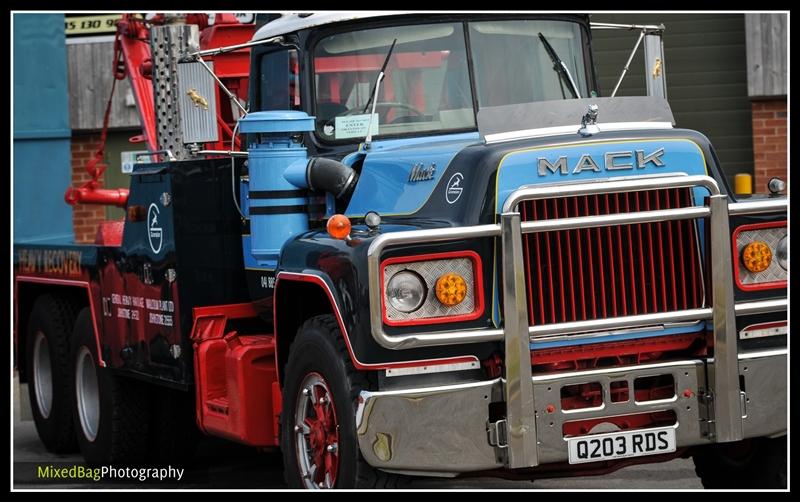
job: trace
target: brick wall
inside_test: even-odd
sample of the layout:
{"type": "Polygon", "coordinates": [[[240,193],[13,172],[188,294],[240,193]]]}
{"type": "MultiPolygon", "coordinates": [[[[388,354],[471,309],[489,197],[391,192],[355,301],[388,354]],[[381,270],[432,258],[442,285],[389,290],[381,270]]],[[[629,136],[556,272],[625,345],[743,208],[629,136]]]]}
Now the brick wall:
{"type": "Polygon", "coordinates": [[[767,184],[770,178],[779,177],[788,183],[787,176],[788,159],[787,154],[787,105],[785,98],[752,101],[753,143],[754,163],[754,184],[753,189],[755,193],[768,193],[767,184]]]}
{"type": "MultiPolygon", "coordinates": [[[[77,188],[91,179],[85,168],[86,164],[93,156],[99,146],[100,133],[92,134],[76,134],[72,136],[71,147],[72,186],[77,188]]],[[[78,204],[72,208],[73,212],[73,224],[76,242],[81,243],[90,243],[94,242],[98,224],[105,219],[105,206],[78,204]]],[[[103,187],[103,181],[101,176],[99,187],[103,187]]]]}

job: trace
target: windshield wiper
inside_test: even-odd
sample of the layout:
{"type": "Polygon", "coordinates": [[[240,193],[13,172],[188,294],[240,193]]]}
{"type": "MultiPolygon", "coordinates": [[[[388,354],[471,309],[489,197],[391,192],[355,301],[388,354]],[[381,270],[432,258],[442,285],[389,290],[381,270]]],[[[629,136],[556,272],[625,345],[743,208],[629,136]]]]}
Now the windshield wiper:
{"type": "Polygon", "coordinates": [[[538,35],[544,46],[554,65],[553,69],[561,76],[565,78],[571,86],[571,90],[575,98],[581,98],[579,91],[566,65],[558,56],[554,49],[543,34],[539,31],[538,35]]]}
{"type": "Polygon", "coordinates": [[[386,57],[378,74],[376,80],[370,93],[369,98],[362,112],[362,113],[366,113],[368,110],[373,98],[378,99],[374,96],[377,87],[384,76],[384,72],[389,61],[396,43],[397,39],[395,38],[392,43],[386,57]]]}

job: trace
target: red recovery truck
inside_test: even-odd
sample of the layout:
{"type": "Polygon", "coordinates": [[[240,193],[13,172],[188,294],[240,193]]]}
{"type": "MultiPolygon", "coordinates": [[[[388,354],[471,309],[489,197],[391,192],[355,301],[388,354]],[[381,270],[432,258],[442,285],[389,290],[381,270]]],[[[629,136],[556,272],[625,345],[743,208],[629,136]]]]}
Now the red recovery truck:
{"type": "MultiPolygon", "coordinates": [[[[281,16],[257,28],[224,15],[160,16],[150,20],[124,15],[117,35],[116,77],[132,81],[150,155],[130,168],[130,190],[100,190],[95,182],[67,190],[67,203],[124,206],[125,220],[102,224],[94,244],[19,244],[14,247],[15,362],[22,382],[27,383],[38,435],[49,451],[64,452],[79,448],[88,464],[179,463],[191,454],[195,431],[256,447],[281,449],[288,486],[310,488],[396,487],[408,476],[489,475],[523,479],[607,473],[631,464],[692,457],[705,487],[786,487],[788,207],[779,179],[771,183],[772,196],[744,198],[732,194],[709,140],[699,132],[677,128],[667,102],[662,26],[597,24],[582,15],[350,13],[329,12],[281,16]],[[648,97],[599,96],[591,49],[592,29],[626,29],[636,33],[645,53],[648,97]]],[[[102,150],[88,167],[95,180],[102,174],[102,150]]]]}

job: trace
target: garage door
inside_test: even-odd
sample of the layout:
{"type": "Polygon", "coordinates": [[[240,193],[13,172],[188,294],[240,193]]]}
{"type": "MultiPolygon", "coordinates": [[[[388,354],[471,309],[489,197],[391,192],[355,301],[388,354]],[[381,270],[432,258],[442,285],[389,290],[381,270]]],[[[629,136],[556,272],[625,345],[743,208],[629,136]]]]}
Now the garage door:
{"type": "MultiPolygon", "coordinates": [[[[664,24],[665,65],[668,99],[678,127],[699,130],[711,140],[730,185],[736,173],[753,173],[751,105],[748,98],[744,15],[700,14],[596,14],[591,16],[592,22],[652,24],[664,24]]],[[[638,36],[638,31],[594,30],[595,62],[601,97],[610,95],[638,36]]],[[[644,64],[642,47],[640,47],[617,95],[645,95],[644,64]]]]}

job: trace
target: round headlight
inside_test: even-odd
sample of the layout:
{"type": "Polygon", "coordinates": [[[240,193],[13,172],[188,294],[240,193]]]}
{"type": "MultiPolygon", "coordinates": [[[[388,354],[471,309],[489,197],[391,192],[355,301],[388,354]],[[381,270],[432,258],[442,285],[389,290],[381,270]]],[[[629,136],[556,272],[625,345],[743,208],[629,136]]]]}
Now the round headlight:
{"type": "Polygon", "coordinates": [[[746,269],[754,273],[761,272],[767,269],[771,263],[772,258],[772,254],[771,250],[767,244],[761,241],[755,241],[746,245],[742,252],[742,260],[746,269]]]}
{"type": "Polygon", "coordinates": [[[788,236],[784,236],[778,243],[776,252],[777,258],[779,264],[784,270],[788,270],[788,236]]]}
{"type": "Polygon", "coordinates": [[[391,306],[400,312],[409,313],[415,311],[424,303],[427,293],[427,289],[425,283],[417,273],[406,270],[397,273],[392,276],[388,283],[386,291],[386,297],[391,306]]]}

